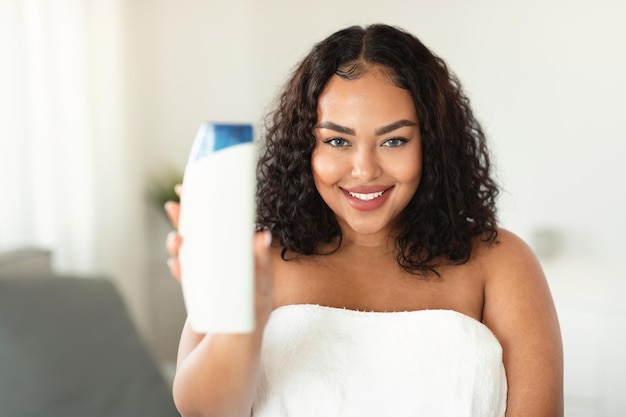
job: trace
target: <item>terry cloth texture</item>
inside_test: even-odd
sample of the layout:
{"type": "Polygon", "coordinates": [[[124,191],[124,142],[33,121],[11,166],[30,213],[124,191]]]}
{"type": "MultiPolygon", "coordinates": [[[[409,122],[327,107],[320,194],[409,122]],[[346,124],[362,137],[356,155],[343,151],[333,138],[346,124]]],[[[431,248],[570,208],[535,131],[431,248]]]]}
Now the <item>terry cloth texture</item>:
{"type": "Polygon", "coordinates": [[[272,314],[265,330],[260,384],[253,410],[254,417],[358,416],[497,417],[505,416],[507,386],[501,346],[491,331],[482,323],[458,312],[447,310],[425,310],[405,312],[368,312],[313,305],[291,305],[278,308],[272,314]]]}

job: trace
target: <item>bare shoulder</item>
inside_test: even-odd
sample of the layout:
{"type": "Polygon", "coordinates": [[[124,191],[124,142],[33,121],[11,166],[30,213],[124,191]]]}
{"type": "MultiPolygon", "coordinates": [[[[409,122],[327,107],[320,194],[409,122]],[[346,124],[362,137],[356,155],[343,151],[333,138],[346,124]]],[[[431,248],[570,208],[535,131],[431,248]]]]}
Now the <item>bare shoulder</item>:
{"type": "Polygon", "coordinates": [[[501,268],[507,269],[515,269],[521,267],[525,269],[530,268],[536,269],[541,267],[536,257],[527,243],[517,235],[510,231],[499,227],[497,237],[492,241],[484,241],[477,237],[475,246],[476,254],[487,273],[497,275],[501,268]]]}
{"type": "Polygon", "coordinates": [[[485,275],[485,296],[483,312],[483,321],[492,331],[501,343],[503,350],[503,359],[509,385],[509,393],[507,417],[514,416],[562,416],[563,410],[562,386],[563,370],[562,345],[557,315],[547,281],[539,261],[530,248],[522,239],[509,231],[500,228],[496,242],[481,244],[476,253],[485,275]]]}
{"type": "Polygon", "coordinates": [[[497,335],[501,334],[506,343],[507,330],[530,324],[541,316],[555,316],[553,301],[547,281],[539,261],[529,246],[519,237],[506,229],[499,229],[497,238],[492,242],[482,242],[477,249],[476,254],[484,275],[484,291],[485,295],[483,316],[483,320],[497,335]],[[515,320],[507,323],[506,320],[515,320]]]}
{"type": "Polygon", "coordinates": [[[494,242],[484,243],[479,251],[482,270],[484,274],[485,284],[484,320],[497,330],[499,327],[498,323],[503,313],[516,314],[517,324],[522,324],[527,321],[531,322],[539,316],[543,318],[556,318],[554,306],[548,283],[539,261],[527,243],[515,234],[505,229],[499,229],[497,238],[494,242]]]}

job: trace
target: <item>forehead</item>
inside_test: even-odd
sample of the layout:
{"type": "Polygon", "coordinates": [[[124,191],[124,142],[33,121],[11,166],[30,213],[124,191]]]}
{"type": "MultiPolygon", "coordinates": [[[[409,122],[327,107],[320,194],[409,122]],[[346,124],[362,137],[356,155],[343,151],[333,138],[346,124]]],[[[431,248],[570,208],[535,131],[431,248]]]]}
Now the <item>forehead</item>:
{"type": "Polygon", "coordinates": [[[336,122],[343,120],[347,122],[360,123],[366,120],[379,121],[379,122],[406,119],[418,122],[417,112],[410,92],[393,84],[389,75],[379,70],[369,70],[358,78],[349,80],[336,75],[331,77],[318,100],[318,121],[329,120],[336,122]]]}

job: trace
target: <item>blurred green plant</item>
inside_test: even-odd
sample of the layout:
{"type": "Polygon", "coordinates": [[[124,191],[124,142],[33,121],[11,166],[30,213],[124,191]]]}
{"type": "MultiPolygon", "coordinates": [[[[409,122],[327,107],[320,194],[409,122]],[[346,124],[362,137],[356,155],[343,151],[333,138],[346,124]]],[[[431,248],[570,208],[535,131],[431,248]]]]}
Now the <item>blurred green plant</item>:
{"type": "Polygon", "coordinates": [[[155,206],[157,209],[162,210],[167,201],[172,201],[179,202],[179,198],[174,189],[177,184],[182,184],[183,176],[183,171],[174,167],[168,167],[147,179],[146,197],[149,203],[155,206]]]}

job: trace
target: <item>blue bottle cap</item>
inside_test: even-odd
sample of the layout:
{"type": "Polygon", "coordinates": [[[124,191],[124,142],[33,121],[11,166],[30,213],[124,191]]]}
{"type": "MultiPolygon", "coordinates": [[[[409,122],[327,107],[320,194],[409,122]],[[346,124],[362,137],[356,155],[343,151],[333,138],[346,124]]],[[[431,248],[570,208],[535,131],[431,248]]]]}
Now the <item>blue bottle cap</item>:
{"type": "Polygon", "coordinates": [[[231,146],[253,142],[253,130],[251,125],[247,124],[225,124],[206,122],[202,124],[195,137],[189,157],[189,162],[200,160],[212,153],[231,146]]]}

